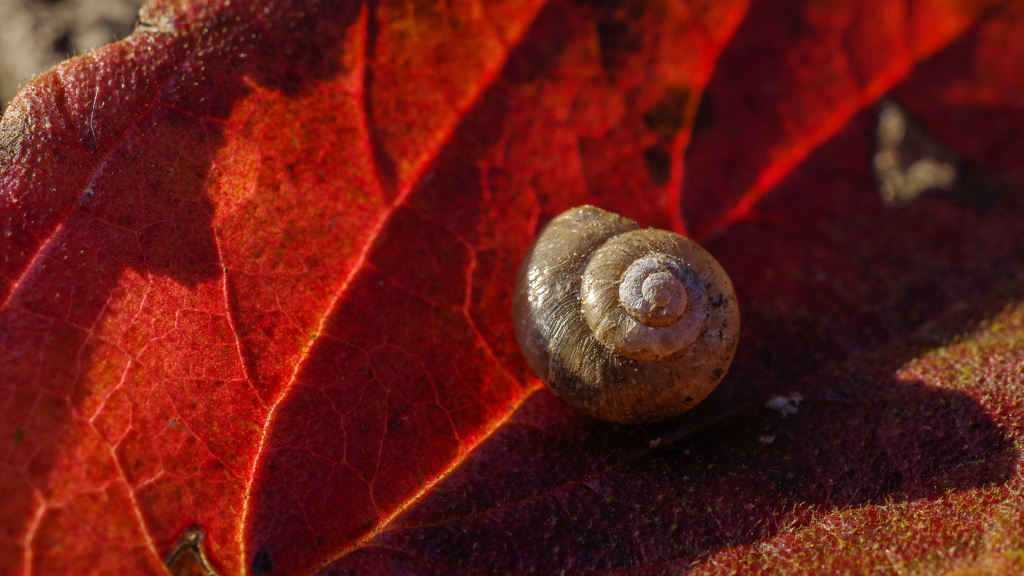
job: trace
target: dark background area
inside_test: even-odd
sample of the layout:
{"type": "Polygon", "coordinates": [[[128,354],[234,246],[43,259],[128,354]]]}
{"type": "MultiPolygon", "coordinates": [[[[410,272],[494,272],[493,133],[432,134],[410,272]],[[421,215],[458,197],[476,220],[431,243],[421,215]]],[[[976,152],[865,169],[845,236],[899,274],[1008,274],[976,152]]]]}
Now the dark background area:
{"type": "Polygon", "coordinates": [[[18,90],[36,76],[69,57],[84,53],[127,36],[134,28],[139,8],[146,0],[0,0],[0,109],[5,109],[18,90]]]}

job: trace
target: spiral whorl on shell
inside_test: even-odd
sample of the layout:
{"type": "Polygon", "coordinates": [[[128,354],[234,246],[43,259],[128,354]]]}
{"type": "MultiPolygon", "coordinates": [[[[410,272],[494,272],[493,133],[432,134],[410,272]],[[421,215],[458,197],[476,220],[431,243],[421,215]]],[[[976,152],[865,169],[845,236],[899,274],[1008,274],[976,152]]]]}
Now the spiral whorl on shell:
{"type": "Polygon", "coordinates": [[[663,420],[689,409],[705,398],[724,376],[738,344],[739,314],[733,287],[722,267],[701,247],[683,236],[662,230],[642,229],[633,221],[588,205],[557,215],[537,237],[520,270],[514,304],[514,320],[517,339],[533,371],[562,400],[581,411],[611,422],[635,423],[663,420]]]}

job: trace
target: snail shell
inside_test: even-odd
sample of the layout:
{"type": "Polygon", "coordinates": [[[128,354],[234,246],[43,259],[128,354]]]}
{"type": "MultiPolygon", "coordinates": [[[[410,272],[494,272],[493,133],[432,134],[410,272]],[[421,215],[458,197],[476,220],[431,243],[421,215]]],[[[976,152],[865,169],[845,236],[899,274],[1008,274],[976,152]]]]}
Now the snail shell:
{"type": "Polygon", "coordinates": [[[563,401],[581,411],[604,420],[636,424],[667,419],[688,410],[706,397],[723,378],[732,360],[738,342],[740,313],[729,277],[715,259],[696,243],[670,231],[640,228],[636,222],[591,206],[582,206],[563,213],[549,223],[535,241],[519,271],[513,309],[516,338],[533,372],[563,401]]]}

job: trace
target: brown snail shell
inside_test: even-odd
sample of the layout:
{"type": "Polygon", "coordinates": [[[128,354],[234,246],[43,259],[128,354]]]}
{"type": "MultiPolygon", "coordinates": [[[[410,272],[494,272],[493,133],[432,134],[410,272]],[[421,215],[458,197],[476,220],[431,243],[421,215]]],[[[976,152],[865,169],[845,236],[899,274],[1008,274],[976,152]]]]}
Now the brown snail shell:
{"type": "Polygon", "coordinates": [[[570,209],[553,219],[538,236],[523,263],[518,276],[513,311],[516,337],[530,367],[557,397],[578,410],[604,420],[623,423],[640,423],[668,419],[689,409],[705,398],[723,378],[732,360],[739,337],[739,313],[735,293],[727,274],[713,257],[691,239],[665,230],[641,229],[636,222],[591,206],[570,209]]]}

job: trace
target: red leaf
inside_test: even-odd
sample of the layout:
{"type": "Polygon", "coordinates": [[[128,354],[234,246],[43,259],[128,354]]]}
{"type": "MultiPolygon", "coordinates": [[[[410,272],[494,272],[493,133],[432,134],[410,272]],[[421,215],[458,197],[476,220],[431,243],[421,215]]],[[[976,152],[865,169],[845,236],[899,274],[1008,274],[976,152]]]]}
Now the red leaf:
{"type": "Polygon", "coordinates": [[[1016,446],[1022,441],[1024,305],[1022,168],[1024,9],[1016,2],[716,2],[548,2],[422,6],[289,1],[176,3],[158,0],[144,9],[140,30],[122,42],[70,61],[32,82],[6,111],[0,135],[2,241],[0,332],[0,561],[17,573],[157,573],[190,526],[201,526],[212,565],[222,574],[604,572],[945,572],[961,568],[1009,573],[1022,569],[1024,498],[1016,446]],[[571,413],[530,377],[510,335],[511,290],[518,264],[538,226],[565,207],[593,203],[649,225],[693,230],[731,273],[741,300],[745,334],[729,377],[705,403],[677,420],[643,427],[612,426],[571,413]],[[1006,190],[987,211],[927,195],[895,208],[881,202],[871,169],[875,102],[887,93],[965,159],[962,188],[1006,190]],[[800,405],[789,418],[764,407],[777,395],[800,405]]]}

